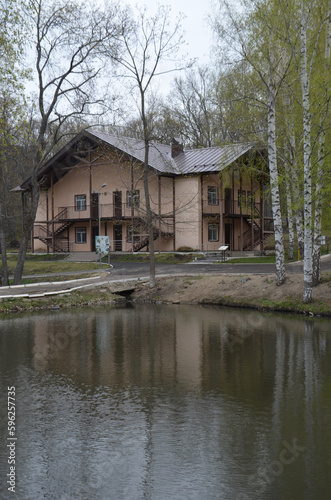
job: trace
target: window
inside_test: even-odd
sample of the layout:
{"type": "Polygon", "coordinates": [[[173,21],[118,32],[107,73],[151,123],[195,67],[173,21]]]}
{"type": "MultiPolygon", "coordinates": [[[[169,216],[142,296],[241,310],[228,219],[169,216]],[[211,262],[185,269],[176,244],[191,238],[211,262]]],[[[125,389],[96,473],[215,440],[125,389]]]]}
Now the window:
{"type": "Polygon", "coordinates": [[[246,191],[244,190],[240,190],[239,188],[238,193],[238,207],[245,207],[246,205],[246,191]]]}
{"type": "Polygon", "coordinates": [[[139,227],[134,227],[132,232],[132,227],[133,226],[128,226],[127,229],[127,242],[131,243],[132,241],[132,234],[133,232],[133,242],[136,243],[140,241],[140,235],[139,237],[140,230],[139,232],[139,227]]]}
{"type": "Polygon", "coordinates": [[[217,187],[215,186],[208,186],[208,205],[218,205],[217,192],[217,187]]]}
{"type": "Polygon", "coordinates": [[[127,192],[127,205],[130,209],[133,205],[134,208],[139,208],[140,202],[140,192],[141,191],[137,190],[130,191],[132,190],[128,191],[127,192]]]}
{"type": "Polygon", "coordinates": [[[208,241],[214,242],[218,241],[218,225],[216,224],[208,224],[208,241]]]}
{"type": "Polygon", "coordinates": [[[76,230],[76,243],[77,243],[81,244],[86,243],[86,227],[77,227],[76,230]]]}
{"type": "Polygon", "coordinates": [[[248,207],[252,207],[253,205],[253,201],[254,201],[252,192],[251,191],[247,191],[247,203],[248,207]]]}
{"type": "Polygon", "coordinates": [[[75,198],[75,210],[78,211],[82,211],[86,210],[86,195],[76,195],[75,198]]]}

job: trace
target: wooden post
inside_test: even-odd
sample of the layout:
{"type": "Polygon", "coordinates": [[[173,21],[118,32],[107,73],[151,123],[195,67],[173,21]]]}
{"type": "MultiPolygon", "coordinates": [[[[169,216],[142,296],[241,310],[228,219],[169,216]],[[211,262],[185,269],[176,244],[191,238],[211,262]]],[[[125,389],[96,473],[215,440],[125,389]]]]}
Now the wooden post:
{"type": "Polygon", "coordinates": [[[201,197],[200,204],[200,209],[201,231],[201,249],[203,252],[204,242],[204,226],[203,207],[203,175],[201,172],[200,177],[200,199],[201,197]]]}
{"type": "Polygon", "coordinates": [[[52,245],[52,252],[56,251],[55,250],[55,234],[54,215],[54,172],[52,169],[51,174],[51,217],[52,245]]]}
{"type": "MultiPolygon", "coordinates": [[[[49,231],[49,192],[47,188],[46,195],[46,224],[47,234],[49,231]]],[[[49,253],[49,241],[47,238],[47,253],[49,253]]]]}
{"type": "Polygon", "coordinates": [[[176,219],[175,215],[176,207],[176,198],[175,181],[175,177],[173,177],[173,235],[174,233],[173,242],[173,249],[175,252],[176,248],[176,219]]]}
{"type": "Polygon", "coordinates": [[[222,178],[220,178],[219,200],[220,206],[220,246],[224,245],[225,244],[224,239],[224,232],[223,223],[224,225],[223,216],[223,212],[224,214],[223,207],[223,206],[222,188],[223,188],[222,182],[222,178]]]}
{"type": "Polygon", "coordinates": [[[240,251],[243,251],[243,217],[241,214],[240,221],[240,251]]]}
{"type": "Polygon", "coordinates": [[[159,221],[159,253],[161,250],[161,176],[158,176],[158,203],[159,221]]]}
{"type": "Polygon", "coordinates": [[[91,156],[90,149],[88,153],[89,174],[89,193],[90,191],[89,197],[90,201],[89,202],[89,208],[90,206],[89,213],[89,224],[90,244],[90,251],[93,252],[93,243],[92,222],[92,173],[91,156]]]}
{"type": "Polygon", "coordinates": [[[264,207],[263,188],[261,181],[260,183],[260,213],[261,235],[261,243],[260,248],[263,253],[264,251],[264,207]]]}

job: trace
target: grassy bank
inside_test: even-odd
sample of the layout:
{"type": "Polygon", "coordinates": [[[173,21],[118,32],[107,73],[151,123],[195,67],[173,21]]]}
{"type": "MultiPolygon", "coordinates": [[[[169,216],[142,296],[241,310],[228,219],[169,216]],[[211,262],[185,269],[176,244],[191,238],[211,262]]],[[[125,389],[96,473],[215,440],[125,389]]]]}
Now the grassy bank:
{"type": "MultiPolygon", "coordinates": [[[[255,309],[259,311],[282,312],[318,316],[331,317],[331,273],[325,273],[321,284],[314,289],[314,302],[310,304],[303,304],[302,299],[302,275],[292,275],[282,286],[276,287],[274,275],[251,275],[244,277],[240,275],[190,276],[175,276],[156,280],[156,285],[155,289],[150,289],[147,282],[138,282],[131,298],[137,303],[166,304],[196,304],[235,307],[255,309]]],[[[24,312],[43,310],[114,304],[124,299],[112,293],[108,285],[101,288],[96,286],[87,290],[80,290],[42,298],[21,298],[5,299],[0,302],[0,314],[24,312]]]]}
{"type": "Polygon", "coordinates": [[[124,300],[108,291],[108,290],[94,288],[87,290],[80,290],[65,294],[47,297],[29,299],[29,298],[6,299],[0,302],[0,316],[3,315],[13,313],[23,313],[35,311],[60,309],[64,309],[78,307],[115,304],[115,303],[124,300]]]}
{"type": "MultiPolygon", "coordinates": [[[[82,272],[89,270],[97,270],[94,262],[67,262],[62,259],[58,259],[41,260],[41,256],[45,259],[46,256],[34,255],[28,255],[24,266],[23,275],[28,276],[34,275],[38,276],[41,275],[54,274],[59,276],[52,276],[52,281],[63,278],[62,274],[82,272]]],[[[13,275],[15,271],[17,261],[17,257],[11,254],[8,258],[8,267],[9,275],[13,275]]],[[[36,280],[25,280],[24,283],[36,282],[36,280]]],[[[104,268],[108,268],[108,264],[104,264],[104,268]]],[[[38,277],[37,281],[45,281],[38,277]]],[[[67,275],[66,279],[70,279],[67,275]]],[[[1,266],[0,268],[0,274],[1,272],[1,266]]]]}

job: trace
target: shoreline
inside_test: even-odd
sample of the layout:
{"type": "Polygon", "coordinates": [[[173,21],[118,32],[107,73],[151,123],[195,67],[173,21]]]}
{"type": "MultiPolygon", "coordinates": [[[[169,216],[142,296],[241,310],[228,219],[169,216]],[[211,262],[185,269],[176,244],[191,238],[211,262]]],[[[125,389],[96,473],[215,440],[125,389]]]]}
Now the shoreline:
{"type": "Polygon", "coordinates": [[[303,275],[289,275],[283,285],[276,287],[274,274],[239,274],[235,276],[226,274],[173,276],[156,278],[156,288],[150,289],[147,281],[136,280],[133,293],[129,295],[128,300],[123,296],[116,294],[113,283],[95,284],[84,290],[66,291],[61,294],[47,297],[35,298],[9,298],[0,300],[0,318],[10,314],[24,313],[28,312],[108,305],[123,305],[127,303],[133,303],[203,305],[243,308],[265,312],[277,312],[297,314],[309,316],[331,317],[331,273],[322,273],[321,284],[314,288],[314,302],[310,304],[302,303],[303,285],[303,275]]]}

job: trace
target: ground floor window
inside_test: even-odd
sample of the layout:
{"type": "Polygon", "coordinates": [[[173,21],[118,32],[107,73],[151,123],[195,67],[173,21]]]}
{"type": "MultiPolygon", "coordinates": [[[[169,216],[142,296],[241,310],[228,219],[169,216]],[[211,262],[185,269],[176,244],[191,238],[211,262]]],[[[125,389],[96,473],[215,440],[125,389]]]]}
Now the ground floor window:
{"type": "Polygon", "coordinates": [[[76,243],[81,243],[79,244],[86,243],[87,239],[87,236],[86,227],[77,227],[76,230],[76,243]]]}
{"type": "Polygon", "coordinates": [[[216,224],[208,224],[208,241],[214,242],[218,241],[218,225],[216,224]]]}
{"type": "Polygon", "coordinates": [[[131,226],[127,226],[127,242],[132,243],[132,235],[133,237],[133,242],[136,243],[140,241],[140,235],[139,237],[140,231],[139,227],[134,226],[132,230],[132,226],[130,225],[131,226]]]}

